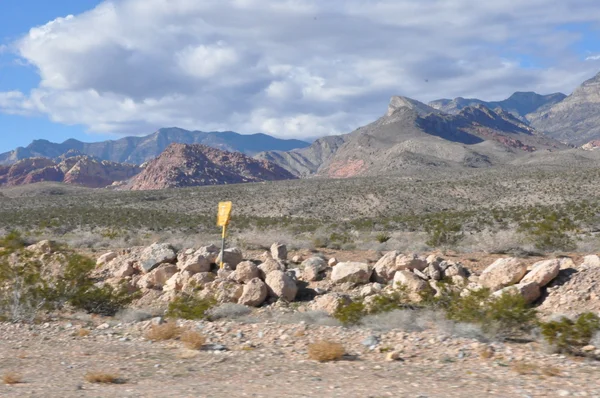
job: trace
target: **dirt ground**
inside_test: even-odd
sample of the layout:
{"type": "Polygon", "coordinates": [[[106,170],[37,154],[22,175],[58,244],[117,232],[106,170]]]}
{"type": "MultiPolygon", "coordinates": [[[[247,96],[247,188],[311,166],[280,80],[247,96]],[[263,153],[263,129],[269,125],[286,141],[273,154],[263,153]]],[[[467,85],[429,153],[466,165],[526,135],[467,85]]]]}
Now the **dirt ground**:
{"type": "Polygon", "coordinates": [[[373,331],[301,324],[281,325],[270,322],[246,324],[229,321],[188,323],[187,327],[199,329],[209,340],[202,350],[185,349],[180,341],[150,342],[143,337],[150,321],[124,325],[110,320],[96,319],[91,321],[59,321],[38,325],[0,324],[0,375],[4,376],[12,372],[20,376],[20,384],[0,385],[0,397],[320,397],[553,397],[565,396],[600,397],[599,363],[591,360],[546,354],[535,344],[480,343],[476,340],[445,335],[433,330],[414,332],[391,331],[374,335],[379,339],[377,347],[365,347],[364,339],[373,337],[373,331]],[[339,361],[323,363],[307,359],[306,348],[310,342],[324,339],[342,342],[348,355],[339,361]],[[119,384],[96,384],[86,381],[87,372],[112,373],[119,378],[119,384]],[[386,361],[389,349],[399,350],[400,360],[386,361]],[[90,329],[90,335],[79,338],[78,329],[84,326],[90,329]]]}

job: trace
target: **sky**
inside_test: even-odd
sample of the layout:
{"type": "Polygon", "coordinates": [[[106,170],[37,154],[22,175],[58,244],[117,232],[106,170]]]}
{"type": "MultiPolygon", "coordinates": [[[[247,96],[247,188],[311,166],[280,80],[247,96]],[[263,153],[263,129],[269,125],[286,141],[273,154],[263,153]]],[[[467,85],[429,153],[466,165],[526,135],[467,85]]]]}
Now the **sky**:
{"type": "Polygon", "coordinates": [[[403,95],[425,102],[440,98],[474,97],[486,100],[502,100],[516,91],[557,92],[571,93],[579,84],[600,72],[600,3],[596,0],[492,0],[110,0],[0,0],[0,152],[27,145],[33,138],[61,142],[70,137],[90,141],[149,134],[159,128],[172,126],[205,131],[231,130],[246,134],[260,132],[283,138],[304,138],[347,133],[382,116],[392,95],[403,95]]]}

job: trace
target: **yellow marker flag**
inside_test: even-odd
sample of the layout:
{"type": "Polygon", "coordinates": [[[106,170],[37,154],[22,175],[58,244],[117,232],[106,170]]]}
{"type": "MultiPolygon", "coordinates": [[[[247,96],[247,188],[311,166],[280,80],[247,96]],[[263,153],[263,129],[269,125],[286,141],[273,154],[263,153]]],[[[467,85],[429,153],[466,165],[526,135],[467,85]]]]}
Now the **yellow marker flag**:
{"type": "Polygon", "coordinates": [[[217,225],[223,227],[229,224],[231,214],[232,206],[232,202],[228,201],[229,202],[220,202],[218,206],[218,210],[217,225]]]}

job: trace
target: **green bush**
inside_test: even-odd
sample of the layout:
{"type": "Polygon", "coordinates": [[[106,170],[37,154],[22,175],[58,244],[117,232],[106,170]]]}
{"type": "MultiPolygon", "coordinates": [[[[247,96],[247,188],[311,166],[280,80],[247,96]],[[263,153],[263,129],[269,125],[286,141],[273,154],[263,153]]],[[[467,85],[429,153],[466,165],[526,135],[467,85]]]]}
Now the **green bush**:
{"type": "Polygon", "coordinates": [[[383,244],[384,243],[388,242],[391,238],[391,237],[389,234],[385,233],[378,233],[375,237],[376,241],[383,244]]]}
{"type": "Polygon", "coordinates": [[[519,231],[525,234],[530,242],[533,243],[536,249],[544,251],[554,251],[558,250],[565,251],[570,251],[576,248],[575,243],[569,234],[577,229],[576,226],[571,219],[556,212],[552,212],[544,216],[544,218],[538,221],[528,221],[524,222],[519,225],[519,231]]]}
{"type": "Polygon", "coordinates": [[[208,310],[209,310],[216,305],[216,300],[211,298],[203,299],[188,294],[184,294],[177,297],[169,303],[168,309],[166,315],[168,317],[194,320],[199,319],[204,319],[208,317],[208,310]]]}
{"type": "Polygon", "coordinates": [[[126,287],[122,286],[118,288],[114,288],[108,284],[101,287],[93,286],[77,290],[72,296],[68,298],[68,302],[75,308],[83,310],[89,313],[98,314],[106,316],[113,316],[127,305],[131,303],[138,296],[134,294],[130,294],[126,287]]]}
{"type": "Polygon", "coordinates": [[[558,321],[542,322],[540,324],[541,333],[548,343],[558,348],[560,351],[574,354],[578,354],[581,347],[588,345],[595,332],[600,331],[600,318],[596,315],[590,312],[581,314],[575,321],[568,318],[564,317],[558,321]]]}
{"type": "Polygon", "coordinates": [[[438,218],[434,218],[427,223],[425,229],[429,239],[425,243],[432,247],[445,247],[457,244],[459,242],[463,239],[462,225],[458,222],[448,217],[442,216],[438,218]]]}
{"type": "Polygon", "coordinates": [[[357,300],[351,302],[348,304],[341,306],[334,312],[333,317],[339,321],[345,326],[358,325],[360,321],[366,314],[365,306],[362,300],[357,300]]]}

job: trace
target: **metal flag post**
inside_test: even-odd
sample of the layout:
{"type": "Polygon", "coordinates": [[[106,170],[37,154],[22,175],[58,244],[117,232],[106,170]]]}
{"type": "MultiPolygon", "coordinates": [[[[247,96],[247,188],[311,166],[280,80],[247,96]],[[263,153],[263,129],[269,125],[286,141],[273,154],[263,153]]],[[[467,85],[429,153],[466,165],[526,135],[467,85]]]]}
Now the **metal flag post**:
{"type": "Polygon", "coordinates": [[[224,264],[224,252],[225,246],[226,228],[229,223],[230,219],[232,206],[232,202],[220,202],[218,208],[217,226],[222,226],[222,244],[221,248],[220,263],[219,265],[222,270],[224,264]]]}

